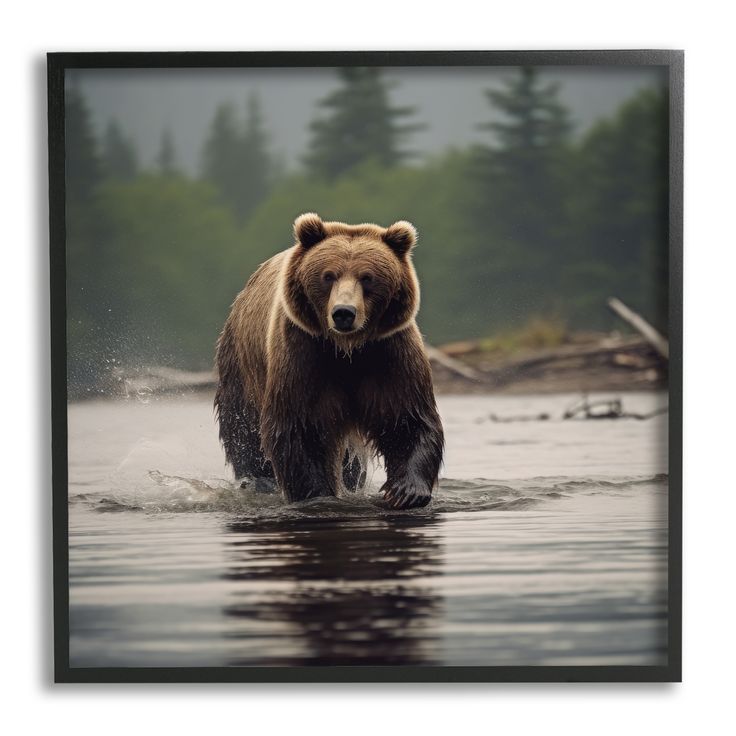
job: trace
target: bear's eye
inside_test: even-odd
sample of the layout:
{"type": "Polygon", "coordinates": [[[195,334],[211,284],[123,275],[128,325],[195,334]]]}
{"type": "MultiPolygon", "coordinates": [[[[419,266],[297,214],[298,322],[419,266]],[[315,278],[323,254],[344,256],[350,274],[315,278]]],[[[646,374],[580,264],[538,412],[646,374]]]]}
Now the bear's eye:
{"type": "Polygon", "coordinates": [[[368,273],[367,273],[360,276],[360,282],[364,287],[369,285],[373,282],[373,278],[372,274],[368,273]]]}
{"type": "Polygon", "coordinates": [[[329,271],[328,271],[323,274],[323,280],[326,284],[330,284],[335,282],[337,277],[336,276],[333,272],[329,271]]]}

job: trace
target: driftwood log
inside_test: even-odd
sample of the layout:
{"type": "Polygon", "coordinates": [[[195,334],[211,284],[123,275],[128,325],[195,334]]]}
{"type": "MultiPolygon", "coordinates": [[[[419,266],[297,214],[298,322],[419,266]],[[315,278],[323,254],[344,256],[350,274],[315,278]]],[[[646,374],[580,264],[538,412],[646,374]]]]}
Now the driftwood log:
{"type": "Polygon", "coordinates": [[[455,374],[472,381],[479,381],[483,380],[483,376],[480,372],[468,365],[446,354],[440,350],[425,343],[425,349],[431,362],[437,363],[455,374]]]}
{"type": "Polygon", "coordinates": [[[637,336],[624,337],[615,334],[594,336],[585,342],[563,344],[555,348],[529,349],[519,356],[485,355],[480,347],[467,353],[479,378],[471,382],[456,374],[451,375],[438,363],[436,387],[442,392],[489,392],[503,391],[539,393],[556,391],[631,390],[661,387],[666,379],[667,362],[649,341],[637,336]]]}
{"type": "Polygon", "coordinates": [[[608,301],[609,308],[641,334],[657,351],[661,356],[667,360],[669,359],[669,347],[667,339],[662,336],[657,330],[638,314],[632,310],[617,298],[610,298],[608,301]]]}

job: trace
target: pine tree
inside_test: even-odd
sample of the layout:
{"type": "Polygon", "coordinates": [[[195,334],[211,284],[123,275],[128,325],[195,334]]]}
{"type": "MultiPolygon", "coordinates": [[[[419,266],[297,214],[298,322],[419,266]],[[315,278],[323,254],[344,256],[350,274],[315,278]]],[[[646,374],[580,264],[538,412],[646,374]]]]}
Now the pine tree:
{"type": "Polygon", "coordinates": [[[341,86],[319,102],[324,114],[311,123],[312,138],[309,151],[304,161],[311,173],[330,179],[336,178],[365,161],[373,159],[386,167],[394,166],[406,158],[407,154],[399,147],[403,137],[422,127],[414,124],[401,124],[401,120],[413,114],[414,108],[403,106],[391,106],[389,98],[389,87],[379,68],[347,67],[336,70],[341,86]]]}
{"type": "Polygon", "coordinates": [[[136,176],[138,167],[135,149],[132,143],[125,135],[116,121],[111,120],[108,125],[105,134],[103,152],[104,169],[107,176],[120,181],[132,180],[136,176]]]}
{"type": "Polygon", "coordinates": [[[90,113],[83,95],[78,88],[72,87],[65,91],[65,143],[67,199],[71,202],[82,202],[90,197],[101,179],[101,163],[91,121],[90,113]]]}
{"type": "Polygon", "coordinates": [[[482,124],[479,128],[493,133],[494,141],[481,149],[482,178],[496,208],[496,214],[503,214],[515,234],[533,248],[560,236],[559,228],[564,211],[565,189],[565,161],[572,128],[567,109],[558,99],[559,85],[541,82],[537,68],[523,66],[516,77],[507,81],[502,89],[487,90],[486,94],[491,105],[502,114],[502,119],[482,124]]]}
{"type": "Polygon", "coordinates": [[[266,194],[270,181],[271,164],[258,99],[254,96],[248,99],[246,126],[241,126],[234,106],[230,103],[221,104],[217,109],[204,147],[202,172],[204,178],[212,182],[218,190],[222,199],[231,209],[239,220],[243,221],[266,194]]]}
{"type": "Polygon", "coordinates": [[[550,150],[565,144],[572,129],[567,108],[558,100],[559,84],[552,83],[542,84],[536,67],[521,67],[517,77],[506,82],[505,88],[485,91],[490,104],[503,113],[506,120],[480,124],[480,128],[492,131],[497,137],[497,149],[508,159],[514,157],[530,161],[539,160],[539,154],[543,156],[550,150]]]}
{"type": "Polygon", "coordinates": [[[523,67],[499,88],[488,90],[486,96],[496,114],[491,122],[480,124],[479,128],[492,134],[491,141],[477,149],[475,167],[477,192],[471,215],[480,236],[478,257],[487,263],[486,288],[492,287],[502,304],[513,303],[520,319],[532,314],[563,308],[561,301],[560,275],[573,259],[570,243],[569,190],[571,163],[570,138],[572,127],[567,109],[558,99],[559,85],[542,82],[537,68],[523,67]]]}
{"type": "Polygon", "coordinates": [[[105,248],[107,243],[106,218],[100,215],[99,198],[103,176],[103,166],[86,101],[79,88],[71,87],[65,91],[66,237],[67,282],[66,287],[68,353],[67,367],[70,390],[74,391],[83,386],[90,386],[104,371],[104,361],[109,355],[105,336],[112,334],[103,321],[108,314],[107,285],[101,275],[112,255],[105,248]]]}
{"type": "Polygon", "coordinates": [[[644,88],[621,106],[615,115],[596,124],[583,139],[579,149],[581,186],[577,197],[579,237],[581,244],[581,258],[606,265],[610,277],[607,287],[666,332],[667,328],[669,177],[668,96],[662,89],[644,88]]]}
{"type": "Polygon", "coordinates": [[[156,162],[159,172],[164,175],[172,175],[178,173],[176,149],[172,132],[170,128],[165,128],[162,132],[160,142],[159,151],[156,158],[156,162]]]}
{"type": "Polygon", "coordinates": [[[240,164],[243,175],[241,179],[242,184],[241,203],[239,214],[241,219],[245,218],[260,201],[264,198],[268,191],[272,176],[272,165],[268,150],[268,139],[265,131],[259,99],[254,93],[248,97],[246,104],[246,119],[240,146],[240,164]]]}

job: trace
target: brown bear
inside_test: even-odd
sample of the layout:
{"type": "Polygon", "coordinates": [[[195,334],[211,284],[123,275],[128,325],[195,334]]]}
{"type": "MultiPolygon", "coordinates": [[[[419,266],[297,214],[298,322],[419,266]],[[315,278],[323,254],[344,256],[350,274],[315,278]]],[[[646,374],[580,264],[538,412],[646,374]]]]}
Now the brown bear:
{"type": "Polygon", "coordinates": [[[324,221],[314,213],[303,214],[294,222],[295,245],[260,265],[237,297],[217,343],[218,383],[215,402],[223,448],[237,478],[275,478],[288,501],[335,495],[345,486],[351,490],[365,481],[356,457],[364,447],[383,457],[387,479],[381,490],[390,507],[402,509],[427,505],[436,482],[443,455],[443,432],[434,397],[431,370],[415,320],[419,304],[419,286],[410,255],[417,235],[411,223],[400,221],[386,228],[371,224],[350,225],[324,221]]]}

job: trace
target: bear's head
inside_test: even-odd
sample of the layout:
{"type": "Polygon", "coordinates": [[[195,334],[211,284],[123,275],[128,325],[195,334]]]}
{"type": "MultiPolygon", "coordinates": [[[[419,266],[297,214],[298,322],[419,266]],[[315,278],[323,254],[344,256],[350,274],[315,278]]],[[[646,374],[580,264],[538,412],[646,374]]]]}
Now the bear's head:
{"type": "Polygon", "coordinates": [[[412,324],[419,306],[419,286],[410,255],[417,238],[415,227],[402,220],[386,228],[371,224],[349,225],[338,222],[325,222],[315,213],[306,213],[297,218],[294,224],[295,245],[288,256],[283,275],[282,302],[288,317],[300,328],[315,336],[321,335],[348,351],[368,341],[386,337],[412,324]]]}

